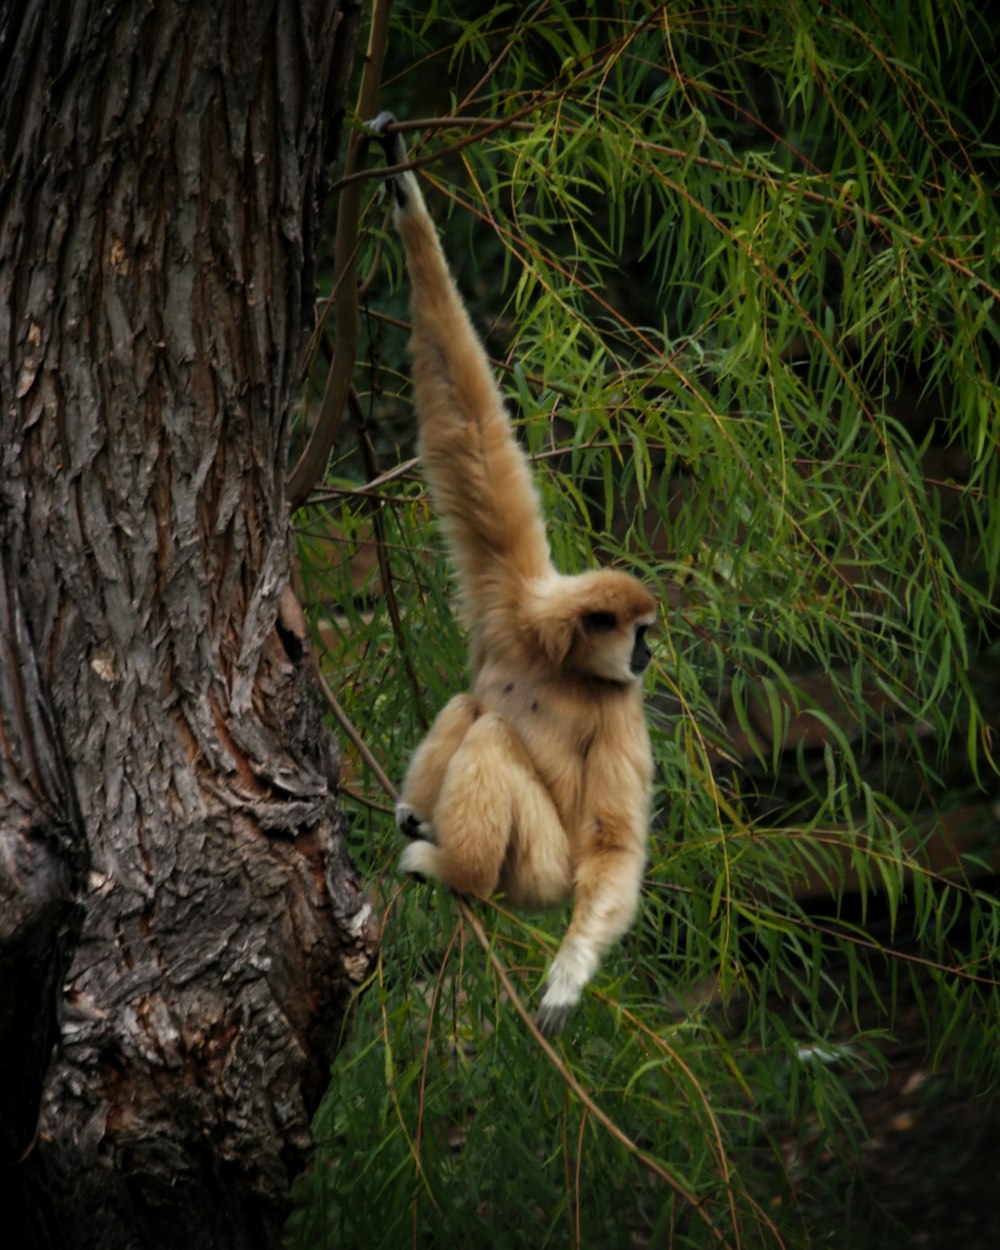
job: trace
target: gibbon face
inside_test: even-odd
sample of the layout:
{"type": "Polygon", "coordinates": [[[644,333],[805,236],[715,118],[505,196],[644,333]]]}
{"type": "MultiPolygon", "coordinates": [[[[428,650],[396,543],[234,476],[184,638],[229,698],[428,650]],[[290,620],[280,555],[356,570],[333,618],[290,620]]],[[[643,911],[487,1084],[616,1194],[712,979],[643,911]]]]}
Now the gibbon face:
{"type": "Polygon", "coordinates": [[[655,619],[656,602],[651,593],[633,577],[616,571],[602,570],[575,576],[557,576],[542,589],[532,604],[532,616],[545,653],[555,666],[564,670],[621,684],[639,681],[650,661],[650,651],[645,638],[648,629],[655,619]]]}
{"type": "Polygon", "coordinates": [[[584,614],[568,658],[568,667],[576,671],[618,683],[640,680],[652,655],[644,637],[653,620],[647,619],[631,622],[620,620],[615,613],[600,610],[584,614]]]}

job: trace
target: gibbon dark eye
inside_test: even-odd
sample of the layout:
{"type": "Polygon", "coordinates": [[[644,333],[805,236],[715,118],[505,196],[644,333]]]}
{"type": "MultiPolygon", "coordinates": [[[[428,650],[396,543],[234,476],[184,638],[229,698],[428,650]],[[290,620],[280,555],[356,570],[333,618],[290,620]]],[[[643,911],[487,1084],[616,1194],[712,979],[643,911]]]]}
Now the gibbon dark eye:
{"type": "Polygon", "coordinates": [[[617,626],[617,619],[613,613],[599,611],[585,614],[582,621],[587,632],[598,634],[612,632],[617,626]]]}

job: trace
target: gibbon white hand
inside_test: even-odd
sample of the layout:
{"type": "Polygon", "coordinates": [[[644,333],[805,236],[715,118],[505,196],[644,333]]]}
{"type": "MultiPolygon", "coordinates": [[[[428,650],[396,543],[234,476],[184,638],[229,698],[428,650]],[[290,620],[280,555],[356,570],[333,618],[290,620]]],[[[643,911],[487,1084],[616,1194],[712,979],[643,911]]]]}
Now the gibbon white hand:
{"type": "MultiPolygon", "coordinates": [[[[565,576],[553,567],[538,497],[487,359],[450,275],[415,174],[406,171],[389,176],[395,197],[394,222],[405,249],[412,288],[413,380],[424,474],[447,537],[471,634],[472,689],[448,702],[413,756],[402,787],[396,822],[410,841],[401,858],[400,870],[435,879],[457,891],[484,897],[500,889],[516,907],[550,907],[574,896],[572,921],[548,974],[537,1021],[550,1034],[562,1026],[610,945],[626,931],[635,916],[646,853],[652,766],[640,681],[651,657],[644,635],[656,616],[656,601],[644,585],[624,572],[606,569],[565,576]]],[[[393,165],[405,164],[407,151],[385,112],[371,123],[393,165]]]]}

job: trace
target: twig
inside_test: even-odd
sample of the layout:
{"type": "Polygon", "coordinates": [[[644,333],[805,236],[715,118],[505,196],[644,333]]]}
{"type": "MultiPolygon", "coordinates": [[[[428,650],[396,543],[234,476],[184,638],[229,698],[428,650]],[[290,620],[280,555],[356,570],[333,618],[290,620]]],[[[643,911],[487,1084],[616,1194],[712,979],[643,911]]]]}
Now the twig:
{"type": "MultiPolygon", "coordinates": [[[[337,186],[344,188],[338,210],[334,246],[334,277],[335,347],[319,416],[303,452],[288,478],[286,491],[291,510],[300,507],[324,473],[349,394],[360,336],[356,268],[361,198],[361,186],[345,177],[337,186]]],[[[374,0],[368,46],[358,101],[360,116],[371,116],[375,112],[385,52],[390,4],[389,0],[374,0]]],[[[367,133],[357,133],[350,143],[345,168],[350,176],[361,170],[366,157],[369,140],[367,133]]]]}
{"type": "MultiPolygon", "coordinates": [[[[424,706],[424,693],[413,665],[402,626],[402,616],[395,590],[395,584],[388,559],[385,529],[382,513],[382,505],[377,499],[369,497],[370,514],[375,538],[375,549],[384,598],[396,641],[397,649],[413,693],[417,718],[422,729],[426,730],[429,724],[424,706]]],[[[368,435],[364,412],[356,389],[352,385],[348,397],[348,404],[355,424],[361,457],[371,481],[378,480],[381,475],[374,448],[368,435]]]]}
{"type": "Polygon", "coordinates": [[[350,498],[377,495],[381,488],[400,478],[405,477],[412,473],[418,464],[418,459],[414,457],[384,472],[377,478],[369,482],[354,486],[330,486],[317,493],[316,497],[329,498],[350,498]]]}
{"type": "Polygon", "coordinates": [[[395,803],[398,797],[395,787],[336,698],[322,674],[317,671],[321,689],[330,708],[339,725],[379,784],[395,803]]]}

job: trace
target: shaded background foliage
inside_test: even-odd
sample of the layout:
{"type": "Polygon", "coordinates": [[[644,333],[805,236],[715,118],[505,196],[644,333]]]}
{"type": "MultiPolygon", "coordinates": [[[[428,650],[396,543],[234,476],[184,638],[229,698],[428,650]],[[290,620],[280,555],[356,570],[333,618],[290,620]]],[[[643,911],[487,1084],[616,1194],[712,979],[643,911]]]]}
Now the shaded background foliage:
{"type": "MultiPolygon", "coordinates": [[[[555,1053],[541,1048],[511,998],[532,999],[566,917],[514,917],[500,901],[469,912],[445,893],[394,879],[397,840],[370,753],[395,778],[433,713],[460,684],[465,657],[448,575],[414,463],[405,356],[406,286],[377,191],[366,190],[359,259],[365,305],[355,398],[326,481],[299,514],[302,579],[339,703],[364,745],[344,786],[356,800],[355,846],[386,909],[383,953],[315,1128],[320,1147],[289,1234],[294,1245],[741,1245],[906,1239],[863,1185],[826,1200],[859,1172],[862,1105],[891,1073],[898,1038],[919,1039],[921,1071],[959,1073],[968,1090],[993,1092],[1000,1045],[996,994],[997,724],[998,437],[994,34],[968,5],[610,5],[601,11],[543,0],[532,8],[394,5],[380,105],[416,122],[410,150],[423,166],[455,270],[502,375],[551,518],[554,555],[566,569],[621,560],[651,580],[665,607],[649,697],[659,782],[643,911],[635,932],[612,957],[555,1053]]],[[[323,322],[302,425],[312,422],[338,326],[323,322]]]]}

